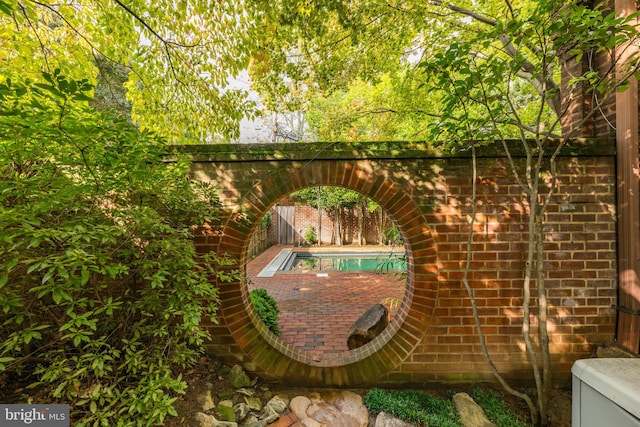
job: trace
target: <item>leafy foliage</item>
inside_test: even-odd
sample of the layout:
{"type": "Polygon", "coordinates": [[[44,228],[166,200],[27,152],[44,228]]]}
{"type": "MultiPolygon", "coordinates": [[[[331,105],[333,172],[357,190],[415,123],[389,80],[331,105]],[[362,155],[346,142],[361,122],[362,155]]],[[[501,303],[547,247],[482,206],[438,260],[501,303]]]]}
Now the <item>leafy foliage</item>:
{"type": "Polygon", "coordinates": [[[112,92],[107,98],[118,102],[142,129],[151,130],[175,142],[212,139],[219,136],[236,137],[239,131],[239,121],[244,117],[254,117],[256,105],[247,99],[244,91],[229,87],[229,79],[247,67],[249,54],[253,49],[258,21],[249,19],[249,11],[236,1],[197,2],[151,1],[146,0],[102,2],[79,0],[72,3],[54,4],[49,2],[15,1],[0,1],[0,68],[20,69],[25,76],[36,76],[43,70],[51,73],[57,68],[70,79],[89,79],[92,85],[99,71],[101,82],[112,92]],[[113,69],[124,77],[105,81],[105,77],[114,76],[113,69]],[[121,96],[126,88],[126,100],[121,96]]]}
{"type": "Polygon", "coordinates": [[[366,82],[360,79],[348,84],[345,89],[337,89],[330,93],[318,91],[309,93],[308,112],[306,117],[312,132],[320,141],[371,141],[424,139],[430,119],[430,114],[437,113],[437,104],[427,102],[428,94],[427,89],[415,87],[407,73],[393,75],[389,73],[382,76],[374,82],[366,82]]]}
{"type": "Polygon", "coordinates": [[[321,187],[309,187],[293,193],[293,196],[301,199],[310,206],[326,210],[328,214],[332,219],[335,224],[333,230],[332,243],[338,244],[342,244],[342,225],[344,209],[352,209],[359,203],[363,201],[364,196],[357,192],[343,187],[331,186],[323,186],[321,187]]]}
{"type": "Polygon", "coordinates": [[[404,390],[388,391],[376,388],[372,388],[364,397],[364,404],[372,413],[385,412],[403,420],[414,423],[419,423],[429,426],[452,427],[462,427],[455,405],[452,401],[440,398],[415,390],[404,390]]]}
{"type": "Polygon", "coordinates": [[[483,390],[478,387],[471,388],[471,395],[476,402],[481,406],[490,420],[494,421],[498,427],[526,427],[531,425],[520,418],[520,416],[507,408],[504,402],[497,393],[483,390]]]}
{"type": "Polygon", "coordinates": [[[309,225],[309,226],[305,232],[304,231],[303,237],[307,244],[312,245],[316,243],[318,239],[317,235],[313,227],[314,226],[309,225]]]}
{"type": "Polygon", "coordinates": [[[278,323],[279,311],[276,300],[263,288],[259,288],[251,291],[250,294],[250,300],[258,316],[272,333],[278,337],[280,333],[278,323]]]}
{"type": "MultiPolygon", "coordinates": [[[[253,55],[252,72],[256,85],[268,98],[297,99],[298,106],[307,110],[309,123],[319,138],[328,140],[437,139],[452,149],[469,148],[454,141],[511,138],[560,137],[560,119],[568,112],[561,101],[560,72],[566,62],[588,58],[590,65],[597,55],[615,60],[612,49],[637,37],[637,30],[632,21],[637,15],[618,17],[602,3],[557,0],[492,2],[449,2],[431,1],[379,2],[374,0],[336,1],[328,5],[303,5],[296,0],[269,2],[271,10],[264,12],[264,25],[275,30],[268,33],[266,47],[253,55]],[[286,82],[278,91],[270,90],[276,78],[286,82]]],[[[624,80],[634,72],[638,57],[634,57],[618,76],[603,68],[588,67],[570,82],[571,88],[584,83],[595,111],[608,94],[625,85],[624,80]]]]}
{"type": "Polygon", "coordinates": [[[207,279],[211,276],[228,281],[237,274],[216,268],[228,262],[213,256],[199,257],[192,242],[191,227],[216,218],[216,199],[211,188],[189,181],[186,162],[163,163],[166,145],[147,131],[140,132],[126,121],[89,108],[92,86],[88,80],[70,78],[55,70],[36,79],[13,76],[0,82],[0,321],[2,325],[0,344],[0,371],[12,378],[28,384],[28,394],[50,402],[70,403],[74,425],[149,425],[159,423],[168,415],[174,415],[173,402],[186,386],[174,369],[194,364],[210,334],[200,326],[203,319],[214,321],[218,302],[217,290],[207,279]]]}

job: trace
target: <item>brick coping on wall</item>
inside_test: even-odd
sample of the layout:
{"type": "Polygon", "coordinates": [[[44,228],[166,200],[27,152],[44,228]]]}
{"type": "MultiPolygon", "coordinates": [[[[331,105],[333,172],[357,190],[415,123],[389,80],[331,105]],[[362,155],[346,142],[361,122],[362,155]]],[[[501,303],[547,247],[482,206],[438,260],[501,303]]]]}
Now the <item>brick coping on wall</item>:
{"type": "MultiPolygon", "coordinates": [[[[437,158],[471,158],[471,150],[462,150],[455,152],[438,150],[423,142],[386,141],[388,142],[331,142],[239,144],[168,145],[168,151],[187,155],[189,159],[195,162],[221,161],[229,162],[295,160],[380,159],[414,159],[437,158]]],[[[578,138],[567,142],[559,156],[608,156],[615,155],[615,139],[606,139],[578,138]]],[[[504,156],[504,150],[500,142],[496,142],[489,146],[480,141],[476,152],[477,158],[491,158],[504,156]]],[[[513,158],[526,157],[520,141],[506,141],[513,158]]],[[[171,161],[174,157],[168,152],[166,161],[171,161]]]]}

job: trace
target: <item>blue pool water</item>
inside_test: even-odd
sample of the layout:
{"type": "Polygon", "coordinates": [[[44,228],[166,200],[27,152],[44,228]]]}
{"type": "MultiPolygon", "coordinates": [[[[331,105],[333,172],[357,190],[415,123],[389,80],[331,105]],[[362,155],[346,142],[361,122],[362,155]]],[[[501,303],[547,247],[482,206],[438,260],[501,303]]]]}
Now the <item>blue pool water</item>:
{"type": "Polygon", "coordinates": [[[406,270],[406,261],[402,254],[393,255],[385,254],[330,254],[294,253],[292,257],[285,264],[283,269],[289,271],[309,272],[324,271],[359,271],[363,270],[368,271],[401,271],[406,270]]]}

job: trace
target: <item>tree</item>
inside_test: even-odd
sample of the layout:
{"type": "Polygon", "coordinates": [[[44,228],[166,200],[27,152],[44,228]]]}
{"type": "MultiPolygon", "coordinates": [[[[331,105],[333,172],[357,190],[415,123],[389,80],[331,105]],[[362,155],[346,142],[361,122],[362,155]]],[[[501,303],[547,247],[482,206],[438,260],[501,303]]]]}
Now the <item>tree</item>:
{"type": "MultiPolygon", "coordinates": [[[[591,69],[568,82],[569,89],[578,84],[587,83],[586,90],[592,97],[592,106],[572,130],[577,133],[600,109],[601,104],[617,91],[625,88],[629,79],[637,70],[636,63],[616,64],[614,50],[620,42],[637,38],[636,27],[627,24],[630,18],[617,18],[613,12],[605,9],[591,9],[578,4],[569,5],[552,2],[542,2],[525,14],[510,11],[507,24],[491,21],[486,29],[464,43],[453,43],[447,50],[422,64],[433,79],[433,91],[439,94],[444,105],[442,117],[432,129],[434,136],[445,132],[463,140],[472,141],[479,135],[495,138],[507,155],[512,174],[522,189],[528,206],[528,243],[523,284],[523,312],[522,335],[537,387],[536,402],[507,385],[497,371],[485,349],[485,356],[496,376],[508,391],[527,400],[535,424],[547,425],[547,401],[552,382],[552,372],[548,331],[549,309],[544,267],[546,234],[544,230],[545,215],[557,189],[557,157],[573,135],[569,131],[560,140],[560,125],[570,105],[567,99],[561,102],[558,79],[559,67],[567,56],[580,60],[583,54],[599,55],[615,67],[602,70],[591,69]],[[536,91],[538,97],[528,102],[538,114],[533,117],[522,110],[521,96],[512,82],[524,78],[536,91]],[[512,146],[507,142],[510,128],[519,133],[518,144],[526,154],[525,162],[519,163],[512,158],[512,146]],[[478,53],[477,46],[484,46],[484,52],[478,53]],[[536,319],[537,329],[532,327],[532,319],[536,319]],[[532,309],[535,302],[538,310],[532,309]]],[[[469,270],[471,245],[476,203],[475,185],[469,233],[467,264],[463,281],[471,299],[477,326],[484,349],[484,340],[472,290],[467,279],[469,270]]],[[[477,142],[472,142],[471,149],[475,149],[477,142]]]]}
{"type": "MultiPolygon", "coordinates": [[[[143,130],[151,130],[174,142],[201,141],[218,137],[237,137],[241,118],[255,116],[255,106],[242,91],[229,89],[227,81],[247,66],[250,52],[254,51],[259,18],[249,19],[249,13],[240,3],[230,0],[212,2],[136,1],[80,1],[56,4],[48,2],[0,0],[0,70],[19,69],[26,75],[38,76],[43,70],[51,74],[56,68],[69,79],[88,79],[93,86],[99,73],[102,81],[119,73],[124,78],[111,81],[116,92],[124,86],[134,122],[143,130]]],[[[116,96],[119,103],[123,101],[121,93],[116,96]]]]}
{"type": "Polygon", "coordinates": [[[301,198],[309,205],[318,209],[326,210],[333,222],[333,226],[331,244],[342,245],[344,239],[343,232],[343,218],[345,209],[353,209],[364,197],[358,192],[341,187],[330,186],[332,187],[311,187],[300,190],[295,193],[296,196],[301,198]]]}
{"type": "MultiPolygon", "coordinates": [[[[507,390],[527,401],[535,424],[547,425],[547,399],[551,385],[551,363],[547,325],[549,312],[545,282],[544,222],[547,208],[554,198],[557,185],[557,157],[573,134],[598,114],[604,102],[618,90],[624,90],[629,80],[637,71],[637,56],[631,55],[624,63],[616,62],[621,56],[614,48],[637,42],[636,14],[618,19],[605,5],[589,6],[583,3],[551,0],[468,3],[422,2],[381,2],[365,1],[335,2],[330,6],[315,4],[295,9],[296,1],[280,1],[268,17],[287,28],[276,53],[293,52],[289,61],[270,68],[275,73],[286,73],[287,66],[305,61],[310,65],[303,72],[295,71],[304,78],[310,94],[318,91],[348,96],[365,80],[375,87],[388,75],[399,75],[402,70],[414,86],[429,91],[422,110],[429,119],[430,140],[449,150],[474,150],[479,145],[495,142],[504,149],[514,178],[522,188],[528,211],[527,223],[529,236],[523,284],[523,311],[522,334],[537,390],[535,399],[510,387],[496,369],[486,348],[472,288],[468,280],[476,203],[475,174],[466,271],[463,282],[469,294],[486,359],[495,375],[507,390]],[[583,57],[598,58],[603,67],[589,67],[577,74],[567,83],[565,100],[560,85],[561,68],[572,61],[581,61],[583,57]],[[579,91],[589,97],[582,119],[563,135],[561,125],[571,106],[571,96],[579,91]],[[513,159],[509,138],[514,138],[527,157],[522,164],[513,159]],[[438,105],[435,113],[429,104],[438,105]],[[531,328],[534,318],[539,326],[531,328]]],[[[380,106],[371,105],[360,110],[374,112],[380,106]]],[[[351,106],[342,98],[332,104],[351,106]]]]}
{"type": "Polygon", "coordinates": [[[395,75],[385,74],[376,82],[366,82],[360,79],[350,83],[346,89],[326,94],[321,91],[311,92],[309,96],[307,120],[312,131],[319,139],[325,141],[355,141],[413,140],[424,139],[427,132],[429,122],[436,113],[436,107],[425,101],[429,95],[426,89],[416,87],[406,75],[395,75]]]}
{"type": "Polygon", "coordinates": [[[149,425],[159,423],[168,415],[176,415],[173,403],[187,386],[175,370],[195,364],[210,333],[200,325],[203,319],[214,321],[218,303],[217,288],[208,280],[212,275],[223,281],[237,276],[235,271],[224,272],[217,266],[228,264],[224,259],[209,255],[203,258],[196,253],[191,230],[216,218],[216,196],[210,187],[190,181],[186,162],[164,163],[167,142],[132,126],[128,121],[93,109],[89,105],[93,88],[87,79],[74,80],[55,70],[36,78],[10,74],[0,82],[0,297],[0,371],[8,384],[25,384],[25,391],[11,389],[5,397],[25,402],[37,395],[46,401],[70,404],[73,425],[149,425]]]}

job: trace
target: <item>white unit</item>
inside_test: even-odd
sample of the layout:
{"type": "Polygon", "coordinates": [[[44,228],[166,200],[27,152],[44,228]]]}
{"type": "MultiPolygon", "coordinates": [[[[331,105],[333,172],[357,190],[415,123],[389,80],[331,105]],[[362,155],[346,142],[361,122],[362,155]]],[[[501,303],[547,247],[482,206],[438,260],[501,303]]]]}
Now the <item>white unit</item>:
{"type": "Polygon", "coordinates": [[[640,359],[636,358],[605,358],[601,359],[588,359],[576,361],[572,368],[572,427],[640,427],[640,359]]]}

